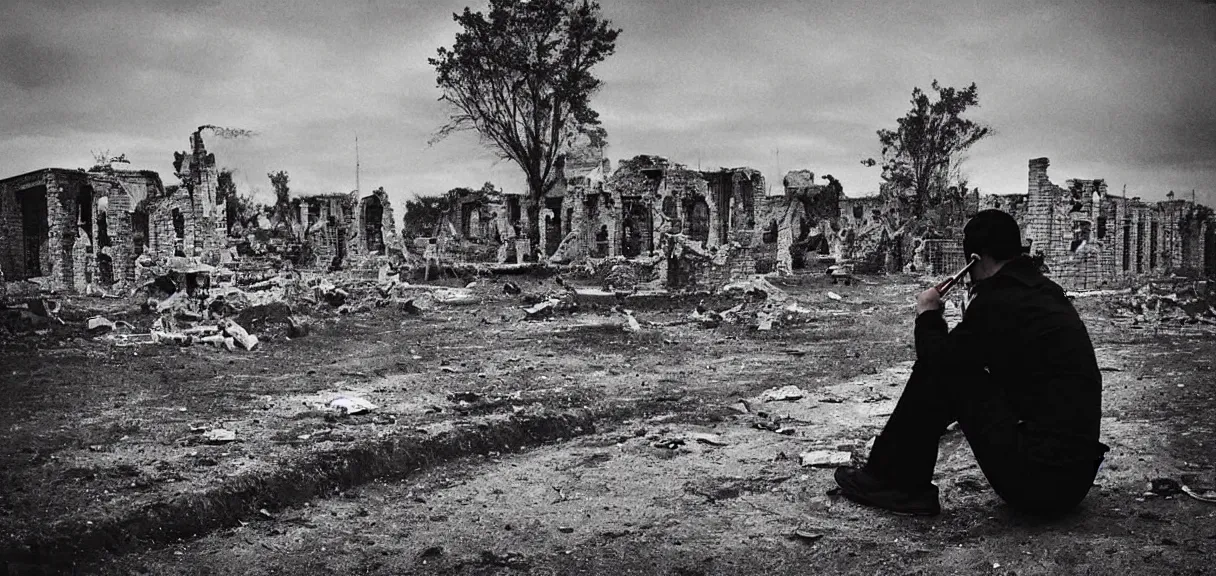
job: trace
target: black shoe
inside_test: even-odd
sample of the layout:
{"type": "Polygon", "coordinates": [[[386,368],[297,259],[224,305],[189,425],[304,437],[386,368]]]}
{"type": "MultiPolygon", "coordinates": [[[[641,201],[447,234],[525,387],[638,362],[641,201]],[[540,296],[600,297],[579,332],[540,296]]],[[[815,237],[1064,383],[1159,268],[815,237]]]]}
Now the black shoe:
{"type": "Polygon", "coordinates": [[[834,477],[840,487],[839,494],[857,503],[887,510],[899,514],[907,515],[930,516],[938,515],[941,511],[938,495],[938,488],[932,484],[928,484],[924,489],[914,490],[889,486],[862,469],[841,467],[836,469],[834,477]]]}

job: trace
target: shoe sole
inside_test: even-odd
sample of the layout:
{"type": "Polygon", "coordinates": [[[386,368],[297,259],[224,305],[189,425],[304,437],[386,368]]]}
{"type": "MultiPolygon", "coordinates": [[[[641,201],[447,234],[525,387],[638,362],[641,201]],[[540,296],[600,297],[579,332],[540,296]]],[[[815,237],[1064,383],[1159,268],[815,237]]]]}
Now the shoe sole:
{"type": "Polygon", "coordinates": [[[915,511],[897,510],[882,506],[872,501],[860,496],[841,489],[840,495],[853,502],[862,505],[882,510],[900,516],[923,517],[930,517],[940,515],[940,510],[919,510],[915,511]]]}

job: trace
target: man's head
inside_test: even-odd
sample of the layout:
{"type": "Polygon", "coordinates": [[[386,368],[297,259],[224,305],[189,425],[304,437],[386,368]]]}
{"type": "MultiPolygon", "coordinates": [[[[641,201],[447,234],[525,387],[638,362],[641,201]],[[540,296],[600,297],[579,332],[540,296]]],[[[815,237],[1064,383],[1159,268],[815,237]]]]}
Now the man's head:
{"type": "Polygon", "coordinates": [[[1007,262],[1022,254],[1023,250],[1019,226],[1014,218],[1006,212],[994,209],[989,209],[978,213],[968,221],[964,228],[963,248],[967,257],[977,256],[981,259],[970,271],[971,280],[977,282],[993,275],[1007,262]]]}

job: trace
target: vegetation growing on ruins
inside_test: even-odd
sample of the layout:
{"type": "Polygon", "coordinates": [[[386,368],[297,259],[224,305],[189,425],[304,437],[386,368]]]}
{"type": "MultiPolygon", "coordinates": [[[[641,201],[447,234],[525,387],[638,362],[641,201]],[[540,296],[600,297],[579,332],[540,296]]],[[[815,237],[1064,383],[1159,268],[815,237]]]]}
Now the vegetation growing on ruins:
{"type": "MultiPolygon", "coordinates": [[[[560,154],[574,138],[583,135],[602,145],[605,135],[589,99],[603,83],[592,74],[592,68],[614,53],[619,30],[601,15],[599,4],[585,0],[491,0],[488,14],[467,9],[453,17],[461,27],[451,48],[441,47],[429,63],[435,67],[442,100],[452,106],[448,122],[437,131],[432,143],[458,131],[474,130],[500,158],[516,163],[524,171],[533,207],[553,183],[560,154]]],[[[531,239],[540,237],[535,217],[527,230],[531,239]]]]}
{"type": "MultiPolygon", "coordinates": [[[[971,191],[960,169],[966,151],[979,141],[993,134],[992,127],[963,117],[968,110],[979,106],[978,89],[974,83],[962,90],[941,86],[935,79],[931,86],[935,99],[918,87],[912,90],[911,109],[898,119],[896,129],[880,129],[878,134],[882,149],[882,178],[910,203],[914,215],[923,216],[927,208],[951,201],[960,201],[971,191]]],[[[868,159],[862,162],[869,166],[879,165],[879,161],[868,159]]]]}

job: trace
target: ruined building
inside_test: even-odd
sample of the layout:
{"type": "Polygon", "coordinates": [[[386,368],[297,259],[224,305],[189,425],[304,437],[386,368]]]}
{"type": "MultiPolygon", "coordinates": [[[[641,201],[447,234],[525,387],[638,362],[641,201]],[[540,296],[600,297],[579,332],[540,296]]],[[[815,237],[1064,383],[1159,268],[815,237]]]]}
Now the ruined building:
{"type": "Polygon", "coordinates": [[[506,193],[488,183],[479,190],[465,189],[451,189],[445,198],[446,210],[440,218],[435,229],[415,240],[415,251],[421,254],[426,252],[429,245],[442,259],[456,263],[481,262],[504,264],[513,262],[520,263],[529,252],[529,245],[523,232],[522,208],[525,203],[522,195],[506,193]]]}
{"type": "Polygon", "coordinates": [[[945,274],[964,265],[961,230],[967,218],[982,209],[995,208],[1007,211],[1020,222],[1031,251],[1041,253],[1056,280],[1067,287],[1093,287],[1115,285],[1167,274],[1216,276],[1216,226],[1210,209],[1182,200],[1148,203],[1109,196],[1101,180],[1069,180],[1064,187],[1056,186],[1046,177],[1047,159],[1031,160],[1029,193],[997,196],[969,193],[929,206],[925,214],[915,215],[906,197],[886,186],[875,196],[846,197],[839,180],[800,169],[786,174],[780,193],[770,195],[760,172],[747,168],[696,171],[658,156],[641,155],[621,162],[615,171],[601,155],[584,153],[564,158],[558,179],[535,207],[526,198],[489,189],[449,193],[447,211],[436,238],[418,238],[418,251],[437,246],[442,258],[464,262],[521,262],[537,258],[552,263],[622,260],[635,265],[641,278],[672,287],[710,286],[747,275],[774,272],[786,274],[819,262],[849,262],[861,273],[901,272],[945,274]],[[539,224],[539,243],[534,250],[522,232],[533,217],[539,224]]]}
{"type": "Polygon", "coordinates": [[[206,261],[216,261],[224,242],[226,224],[224,205],[216,202],[217,172],[213,155],[207,152],[198,130],[190,137],[191,152],[176,153],[174,165],[182,185],[166,188],[156,172],[123,170],[102,164],[88,171],[48,168],[0,181],[0,268],[5,282],[30,281],[44,289],[85,292],[91,287],[109,291],[130,289],[137,281],[137,260],[141,257],[197,257],[206,261]]]}
{"type": "Polygon", "coordinates": [[[370,256],[401,252],[401,242],[396,230],[391,202],[383,188],[379,188],[369,195],[360,197],[358,190],[345,194],[331,194],[307,196],[300,198],[297,228],[299,237],[308,248],[306,261],[299,263],[305,267],[321,269],[336,269],[350,266],[370,256]]]}
{"type": "Polygon", "coordinates": [[[106,167],[91,171],[48,168],[0,181],[0,280],[11,283],[29,280],[43,288],[60,291],[85,291],[90,284],[103,288],[129,287],[135,280],[135,259],[148,249],[150,213],[148,200],[164,193],[160,179],[154,172],[113,170],[106,167]]]}
{"type": "Polygon", "coordinates": [[[1048,158],[1029,160],[1028,189],[1024,206],[1016,204],[1010,212],[1018,218],[1032,253],[1042,253],[1055,281],[1072,288],[1093,288],[1124,285],[1166,275],[1216,277],[1216,221],[1212,209],[1184,199],[1174,199],[1172,192],[1164,202],[1145,202],[1136,197],[1111,196],[1104,180],[1069,179],[1063,187],[1052,183],[1047,174],[1048,158]]]}

